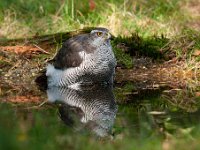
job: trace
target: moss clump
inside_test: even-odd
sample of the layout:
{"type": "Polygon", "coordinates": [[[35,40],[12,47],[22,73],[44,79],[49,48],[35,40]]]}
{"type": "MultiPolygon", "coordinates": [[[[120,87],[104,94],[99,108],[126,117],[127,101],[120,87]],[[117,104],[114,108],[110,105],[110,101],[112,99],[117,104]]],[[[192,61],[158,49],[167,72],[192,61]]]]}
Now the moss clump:
{"type": "Polygon", "coordinates": [[[148,37],[144,38],[140,37],[137,33],[133,33],[132,36],[128,37],[122,37],[120,36],[114,39],[114,43],[116,44],[118,43],[122,43],[129,49],[125,52],[128,53],[132,56],[136,55],[137,56],[139,55],[151,57],[155,59],[157,59],[162,58],[162,54],[160,50],[169,40],[170,39],[165,38],[163,35],[159,36],[148,37]]]}

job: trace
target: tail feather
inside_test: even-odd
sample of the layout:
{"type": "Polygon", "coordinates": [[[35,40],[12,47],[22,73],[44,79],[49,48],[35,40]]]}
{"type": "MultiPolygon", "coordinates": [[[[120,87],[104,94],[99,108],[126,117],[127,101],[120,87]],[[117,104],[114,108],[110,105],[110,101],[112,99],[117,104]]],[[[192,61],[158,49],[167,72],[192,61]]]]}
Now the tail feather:
{"type": "Polygon", "coordinates": [[[35,79],[36,84],[41,91],[46,91],[47,89],[47,82],[46,69],[45,69],[41,71],[39,76],[35,79]]]}

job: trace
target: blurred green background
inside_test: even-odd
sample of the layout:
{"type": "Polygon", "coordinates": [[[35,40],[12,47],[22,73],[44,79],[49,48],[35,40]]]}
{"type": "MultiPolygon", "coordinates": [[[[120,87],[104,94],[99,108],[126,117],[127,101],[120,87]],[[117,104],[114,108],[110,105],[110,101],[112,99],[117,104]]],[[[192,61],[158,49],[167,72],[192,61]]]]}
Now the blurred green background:
{"type": "Polygon", "coordinates": [[[95,0],[84,0],[80,1],[76,0],[51,0],[47,1],[43,0],[1,0],[0,7],[0,37],[12,38],[28,36],[39,35],[75,30],[86,27],[97,26],[103,26],[111,30],[114,35],[123,35],[127,36],[132,34],[134,32],[138,32],[140,35],[145,36],[161,34],[168,36],[173,36],[179,34],[184,30],[197,30],[200,28],[195,26],[194,20],[199,20],[198,11],[198,1],[188,0],[116,0],[103,0],[99,1],[95,0]]]}

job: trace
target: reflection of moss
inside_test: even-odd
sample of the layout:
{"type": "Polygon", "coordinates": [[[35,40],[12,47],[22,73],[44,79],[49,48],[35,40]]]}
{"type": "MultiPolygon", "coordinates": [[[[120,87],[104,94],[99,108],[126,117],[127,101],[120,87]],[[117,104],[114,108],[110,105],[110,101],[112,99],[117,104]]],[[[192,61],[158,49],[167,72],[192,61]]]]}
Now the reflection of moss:
{"type": "Polygon", "coordinates": [[[195,98],[194,91],[193,91],[186,89],[171,89],[173,90],[165,91],[162,96],[167,102],[171,104],[171,106],[175,106],[176,107],[171,107],[170,111],[176,111],[181,109],[187,112],[194,112],[198,111],[198,102],[195,98]]]}
{"type": "Polygon", "coordinates": [[[129,82],[127,83],[122,87],[120,88],[115,88],[114,92],[117,99],[120,100],[125,100],[127,94],[131,94],[132,92],[135,88],[133,84],[134,83],[129,82]]]}

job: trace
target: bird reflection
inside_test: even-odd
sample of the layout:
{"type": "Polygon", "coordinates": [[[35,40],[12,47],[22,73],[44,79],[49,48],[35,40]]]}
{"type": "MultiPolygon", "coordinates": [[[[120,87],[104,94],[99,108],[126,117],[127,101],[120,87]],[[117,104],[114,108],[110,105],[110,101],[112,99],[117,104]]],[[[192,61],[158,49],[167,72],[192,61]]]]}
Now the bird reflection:
{"type": "Polygon", "coordinates": [[[72,126],[74,126],[75,119],[79,118],[80,122],[99,136],[102,137],[108,136],[111,132],[112,126],[113,126],[117,110],[117,106],[115,100],[114,95],[112,91],[112,87],[107,86],[109,87],[100,87],[86,88],[79,90],[72,89],[68,88],[56,87],[49,87],[47,90],[48,100],[51,102],[58,102],[62,104],[59,107],[59,111],[61,119],[63,120],[65,124],[72,126]],[[74,110],[73,112],[72,114],[72,110],[74,110]]]}

